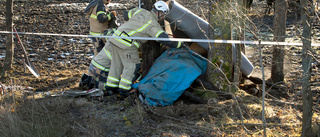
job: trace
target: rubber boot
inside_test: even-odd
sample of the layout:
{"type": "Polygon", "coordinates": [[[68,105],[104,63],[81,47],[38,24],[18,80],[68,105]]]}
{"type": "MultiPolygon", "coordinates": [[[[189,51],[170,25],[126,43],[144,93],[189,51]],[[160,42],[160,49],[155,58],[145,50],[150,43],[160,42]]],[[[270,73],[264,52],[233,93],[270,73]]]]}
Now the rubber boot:
{"type": "Polygon", "coordinates": [[[105,86],[105,88],[107,91],[111,91],[116,94],[116,93],[120,93],[118,91],[118,88],[108,87],[110,86],[105,86]]]}
{"type": "Polygon", "coordinates": [[[83,73],[80,80],[79,85],[79,87],[84,88],[89,88],[90,90],[90,85],[92,82],[92,76],[86,75],[88,74],[83,73]]]}
{"type": "Polygon", "coordinates": [[[94,81],[92,78],[92,80],[88,85],[88,87],[89,89],[98,88],[99,81],[94,81]]]}
{"type": "Polygon", "coordinates": [[[118,89],[118,91],[121,96],[121,98],[125,98],[129,96],[133,96],[138,95],[138,90],[136,89],[127,90],[123,89],[118,89]]]}

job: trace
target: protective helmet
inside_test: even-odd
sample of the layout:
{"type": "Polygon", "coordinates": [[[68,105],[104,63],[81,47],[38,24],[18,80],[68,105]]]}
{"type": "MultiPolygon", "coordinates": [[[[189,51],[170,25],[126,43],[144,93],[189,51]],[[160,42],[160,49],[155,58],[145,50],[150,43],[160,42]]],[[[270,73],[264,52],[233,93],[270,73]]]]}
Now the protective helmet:
{"type": "Polygon", "coordinates": [[[168,12],[169,14],[169,8],[167,4],[163,1],[158,1],[154,3],[154,6],[156,10],[161,11],[166,15],[168,12]]]}

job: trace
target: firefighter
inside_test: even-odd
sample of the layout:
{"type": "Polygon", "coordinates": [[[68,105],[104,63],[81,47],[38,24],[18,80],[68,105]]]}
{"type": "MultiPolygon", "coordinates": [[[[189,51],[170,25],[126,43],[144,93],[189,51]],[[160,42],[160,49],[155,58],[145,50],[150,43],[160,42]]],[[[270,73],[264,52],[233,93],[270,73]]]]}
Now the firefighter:
{"type": "MultiPolygon", "coordinates": [[[[117,27],[116,22],[115,12],[113,11],[109,12],[104,6],[109,4],[111,0],[94,0],[89,3],[84,12],[89,15],[90,15],[89,19],[90,25],[90,30],[89,34],[93,36],[101,36],[105,30],[109,28],[113,28],[117,27]]],[[[94,55],[98,54],[106,42],[105,39],[97,37],[92,37],[92,40],[95,48],[94,51],[94,55]]]]}
{"type": "MultiPolygon", "coordinates": [[[[92,59],[87,73],[83,73],[79,83],[79,87],[82,88],[90,89],[94,88],[98,88],[102,90],[105,90],[105,87],[107,78],[111,63],[112,56],[111,54],[111,50],[110,46],[104,46],[102,50],[92,59]]],[[[115,29],[114,28],[110,28],[106,30],[105,30],[103,34],[105,36],[111,36],[114,32],[115,29]]],[[[108,40],[106,39],[105,39],[106,41],[108,40]]],[[[108,45],[110,44],[105,44],[108,45]]]]}
{"type": "MultiPolygon", "coordinates": [[[[108,90],[108,93],[120,93],[120,95],[128,95],[131,89],[131,85],[135,79],[135,71],[137,70],[137,66],[140,62],[138,49],[140,48],[141,44],[145,43],[148,40],[138,40],[128,39],[131,37],[144,37],[165,38],[169,38],[168,34],[166,33],[158,22],[158,21],[163,20],[165,16],[169,11],[169,7],[165,2],[161,1],[157,1],[154,5],[153,9],[150,11],[140,8],[136,8],[126,12],[128,21],[123,24],[114,32],[113,36],[119,37],[128,37],[128,38],[113,38],[109,39],[105,47],[110,49],[112,56],[110,71],[109,72],[105,89],[108,90]]],[[[158,41],[161,45],[166,45],[173,48],[179,48],[185,45],[184,43],[173,41],[158,41]]]]}
{"type": "MultiPolygon", "coordinates": [[[[112,95],[112,93],[107,91],[105,88],[106,82],[107,82],[107,78],[111,64],[112,55],[111,54],[111,44],[106,43],[106,47],[105,45],[102,50],[92,59],[88,70],[87,73],[82,74],[79,84],[80,89],[81,88],[88,89],[98,88],[102,90],[103,90],[105,95],[112,95]]],[[[105,36],[112,36],[115,30],[115,28],[108,28],[110,29],[105,30],[103,34],[105,36]]],[[[137,64],[138,67],[137,67],[135,72],[136,74],[136,78],[134,79],[138,79],[140,75],[139,71],[140,65],[141,64],[137,64]]],[[[125,21],[127,21],[128,20],[127,13],[126,13],[124,17],[125,21]]],[[[105,41],[108,41],[107,37],[105,41]]]]}

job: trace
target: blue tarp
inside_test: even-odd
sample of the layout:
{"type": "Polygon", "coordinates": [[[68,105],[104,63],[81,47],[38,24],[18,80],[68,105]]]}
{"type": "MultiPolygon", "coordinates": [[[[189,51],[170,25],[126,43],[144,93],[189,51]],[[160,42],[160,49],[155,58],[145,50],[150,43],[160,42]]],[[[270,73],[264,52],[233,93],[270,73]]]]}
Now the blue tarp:
{"type": "Polygon", "coordinates": [[[134,88],[138,89],[141,94],[145,97],[145,101],[148,105],[157,106],[165,106],[170,105],[179,98],[184,91],[189,87],[198,76],[205,73],[207,65],[207,61],[197,55],[192,51],[172,48],[172,49],[166,51],[156,60],[154,64],[150,69],[148,73],[140,82],[133,85],[133,89],[134,88]]]}

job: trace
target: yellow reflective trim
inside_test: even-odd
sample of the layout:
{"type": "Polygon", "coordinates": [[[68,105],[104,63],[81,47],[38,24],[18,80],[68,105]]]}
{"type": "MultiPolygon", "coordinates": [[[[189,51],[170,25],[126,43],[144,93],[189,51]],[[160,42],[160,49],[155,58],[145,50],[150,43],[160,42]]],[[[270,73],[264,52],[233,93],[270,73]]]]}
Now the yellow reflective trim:
{"type": "Polygon", "coordinates": [[[128,35],[132,36],[134,34],[138,32],[141,32],[142,31],[151,24],[152,20],[149,21],[141,27],[128,33],[128,35]]]}
{"type": "Polygon", "coordinates": [[[129,19],[133,16],[131,14],[134,9],[132,11],[131,9],[128,13],[128,17],[129,19]]]}
{"type": "Polygon", "coordinates": [[[132,82],[126,79],[122,78],[121,77],[121,82],[123,82],[127,84],[132,84],[132,82]]]}
{"type": "Polygon", "coordinates": [[[141,11],[143,10],[141,9],[137,10],[132,16],[133,16],[140,12],[141,11]]]}
{"type": "Polygon", "coordinates": [[[131,44],[126,41],[124,41],[124,40],[120,38],[121,39],[115,38],[117,41],[127,46],[131,47],[131,44]]]}
{"type": "Polygon", "coordinates": [[[111,60],[112,60],[112,56],[109,51],[104,48],[103,49],[105,53],[109,58],[111,60]]]}
{"type": "Polygon", "coordinates": [[[97,11],[97,16],[101,14],[105,14],[107,13],[103,11],[99,11],[98,13],[97,11]]]}
{"type": "Polygon", "coordinates": [[[96,19],[97,19],[97,16],[93,14],[92,13],[90,17],[96,19]]]}
{"type": "MultiPolygon", "coordinates": [[[[132,44],[122,39],[125,39],[123,38],[115,38],[117,41],[127,46],[131,47],[132,44]]],[[[120,33],[117,29],[114,34],[114,36],[119,36],[120,34],[120,33]]],[[[139,48],[140,46],[138,42],[135,41],[133,42],[136,47],[139,48]]],[[[127,39],[129,41],[132,39],[127,39]]],[[[125,37],[129,37],[127,36],[122,36],[125,37]]]]}
{"type": "MultiPolygon", "coordinates": [[[[128,41],[122,40],[125,38],[114,38],[121,43],[122,43],[130,47],[131,47],[131,43],[127,42],[128,41]]],[[[120,33],[117,29],[114,34],[114,36],[120,36],[121,32],[120,33]]],[[[122,37],[129,37],[124,35],[123,35],[122,37]]],[[[131,39],[127,40],[130,41],[130,40],[131,39]]]]}
{"type": "Polygon", "coordinates": [[[134,44],[138,49],[140,46],[138,42],[134,42],[134,44]]]}
{"type": "Polygon", "coordinates": [[[110,19],[111,21],[111,13],[110,13],[107,15],[109,21],[110,19]]]}
{"type": "Polygon", "coordinates": [[[121,33],[120,31],[116,30],[115,31],[115,35],[116,33],[118,37],[121,33]]]}
{"type": "MultiPolygon", "coordinates": [[[[139,32],[143,31],[143,30],[149,26],[151,24],[152,20],[149,21],[141,27],[138,29],[132,31],[127,34],[130,36],[131,36],[136,33],[139,32]]],[[[130,47],[131,47],[131,43],[128,43],[128,42],[121,39],[115,39],[118,41],[121,43],[122,43],[130,47]]],[[[134,42],[134,44],[138,49],[140,46],[138,42],[134,42]]],[[[118,31],[116,31],[115,34],[117,34],[119,36],[121,33],[118,31]]]]}
{"type": "Polygon", "coordinates": [[[107,90],[106,89],[105,87],[107,86],[107,83],[102,84],[104,85],[103,88],[103,90],[107,90]]]}
{"type": "Polygon", "coordinates": [[[121,88],[127,90],[131,89],[131,86],[126,86],[119,84],[119,88],[121,88]]]}
{"type": "Polygon", "coordinates": [[[109,72],[109,69],[102,66],[93,60],[92,59],[91,64],[92,64],[96,67],[103,71],[108,72],[109,72]]]}
{"type": "Polygon", "coordinates": [[[151,24],[152,20],[149,21],[144,25],[142,27],[136,30],[139,32],[143,31],[143,30],[151,24]]]}
{"type": "Polygon", "coordinates": [[[89,34],[93,36],[100,36],[101,34],[102,33],[98,33],[90,31],[89,34]]]}
{"type": "Polygon", "coordinates": [[[159,30],[155,35],[156,38],[158,38],[160,34],[164,32],[163,30],[159,30]]]}
{"type": "Polygon", "coordinates": [[[181,42],[179,40],[177,47],[178,48],[182,47],[181,46],[181,42]]]}
{"type": "Polygon", "coordinates": [[[114,87],[114,88],[119,86],[116,84],[110,83],[108,81],[106,85],[110,87],[114,87]]]}
{"type": "MultiPolygon", "coordinates": [[[[152,20],[149,21],[141,27],[128,33],[129,36],[131,36],[136,33],[139,32],[143,31],[145,29],[151,24],[152,20]]],[[[121,43],[130,47],[131,47],[131,43],[128,42],[122,39],[115,38],[117,41],[121,43]]],[[[118,36],[122,33],[120,32],[117,30],[116,30],[114,35],[117,36],[118,36]]],[[[134,45],[138,48],[140,47],[139,43],[135,42],[134,41],[134,45]]]]}
{"type": "Polygon", "coordinates": [[[107,80],[108,79],[109,79],[118,83],[119,81],[120,80],[116,78],[111,76],[108,76],[107,80]]]}
{"type": "Polygon", "coordinates": [[[106,35],[109,35],[112,31],[113,30],[109,30],[106,35]]]}
{"type": "Polygon", "coordinates": [[[132,14],[132,11],[136,10],[136,8],[133,9],[128,12],[128,17],[129,19],[133,16],[140,12],[141,11],[143,10],[141,9],[140,9],[136,11],[132,14]]]}

